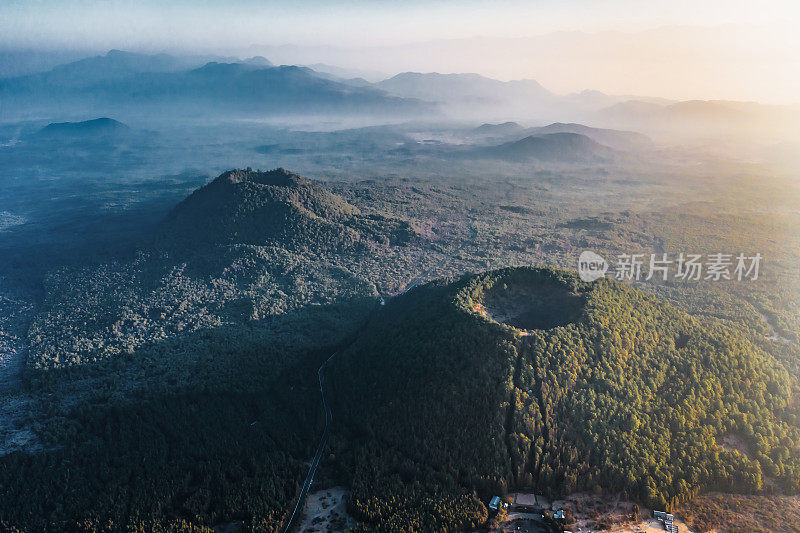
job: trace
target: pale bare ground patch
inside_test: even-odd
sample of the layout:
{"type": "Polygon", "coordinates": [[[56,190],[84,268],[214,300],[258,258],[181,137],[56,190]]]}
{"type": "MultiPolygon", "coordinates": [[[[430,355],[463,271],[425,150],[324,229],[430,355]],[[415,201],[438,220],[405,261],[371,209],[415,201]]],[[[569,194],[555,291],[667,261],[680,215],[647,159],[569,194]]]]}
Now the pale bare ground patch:
{"type": "Polygon", "coordinates": [[[7,286],[6,280],[0,277],[0,456],[16,451],[35,452],[42,448],[39,440],[32,428],[31,416],[33,401],[31,394],[22,387],[22,373],[27,361],[28,347],[26,340],[26,334],[34,312],[34,307],[31,297],[7,286]]]}
{"type": "Polygon", "coordinates": [[[498,524],[498,527],[491,531],[498,532],[515,530],[514,523],[519,520],[540,519],[540,513],[529,512],[514,510],[516,506],[528,506],[532,508],[540,507],[544,509],[550,509],[550,502],[541,495],[537,495],[532,493],[509,493],[506,499],[510,500],[511,508],[504,513],[503,518],[498,524]]]}
{"type": "MultiPolygon", "coordinates": [[[[613,533],[649,533],[664,532],[665,530],[663,523],[659,522],[657,519],[651,518],[633,524],[616,526],[612,527],[609,531],[613,533]]],[[[691,528],[682,521],[677,518],[674,523],[678,528],[679,533],[695,533],[691,528]]]]}
{"type": "MultiPolygon", "coordinates": [[[[609,531],[613,533],[660,532],[665,532],[664,524],[652,517],[652,511],[647,509],[637,509],[637,504],[632,501],[622,499],[620,495],[598,495],[583,493],[576,493],[562,499],[552,501],[551,510],[564,509],[566,514],[573,517],[573,522],[566,525],[565,529],[573,532],[588,533],[603,531],[609,531]]],[[[678,527],[679,533],[695,533],[677,516],[674,524],[678,527]]]]}
{"type": "Polygon", "coordinates": [[[749,450],[745,441],[741,436],[734,433],[727,433],[717,438],[717,445],[729,451],[737,451],[749,459],[749,450]]]}
{"type": "Polygon", "coordinates": [[[33,431],[32,426],[29,422],[21,423],[19,422],[26,419],[25,414],[31,411],[32,398],[28,394],[16,392],[17,393],[5,393],[0,399],[0,456],[16,451],[22,451],[30,453],[38,451],[42,448],[37,436],[33,431]]]}
{"type": "MultiPolygon", "coordinates": [[[[472,309],[475,313],[491,321],[500,323],[499,317],[496,316],[488,311],[484,304],[479,302],[480,303],[474,303],[472,309]]],[[[522,330],[516,329],[515,334],[520,337],[527,336],[531,334],[531,332],[527,330],[522,330]]]]}
{"type": "MultiPolygon", "coordinates": [[[[721,448],[728,451],[735,451],[753,461],[748,444],[742,436],[735,433],[727,433],[716,437],[716,444],[721,448]]],[[[764,487],[769,492],[775,493],[780,492],[775,478],[771,477],[764,473],[762,476],[764,487]]],[[[800,442],[797,447],[800,449],[800,442]]]]}
{"type": "Polygon", "coordinates": [[[0,456],[16,451],[35,452],[41,449],[40,441],[33,430],[29,415],[32,411],[33,399],[30,393],[23,390],[21,386],[21,373],[25,363],[27,351],[18,339],[0,332],[0,456]]]}
{"type": "Polygon", "coordinates": [[[683,505],[681,511],[686,518],[698,531],[720,533],[795,533],[800,530],[800,496],[791,496],[775,494],[771,495],[764,494],[756,495],[711,492],[699,495],[694,500],[683,505]]]}
{"type": "Polygon", "coordinates": [[[333,487],[312,492],[308,494],[303,513],[303,517],[298,527],[297,531],[302,533],[348,531],[356,524],[355,520],[346,513],[346,501],[347,489],[343,487],[333,487]]]}
{"type": "Polygon", "coordinates": [[[480,304],[482,315],[490,319],[499,323],[505,323],[512,320],[523,313],[537,301],[537,295],[535,291],[528,287],[523,287],[517,286],[504,291],[492,290],[491,295],[487,295],[487,301],[480,304]]]}

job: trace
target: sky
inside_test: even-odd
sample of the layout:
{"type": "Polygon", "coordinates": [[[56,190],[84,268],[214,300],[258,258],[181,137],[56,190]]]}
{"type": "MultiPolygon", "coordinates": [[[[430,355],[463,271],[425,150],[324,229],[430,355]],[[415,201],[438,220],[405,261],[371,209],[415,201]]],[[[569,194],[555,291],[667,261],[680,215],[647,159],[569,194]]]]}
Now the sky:
{"type": "Polygon", "coordinates": [[[594,89],[617,94],[634,94],[680,98],[756,100],[768,103],[798,103],[800,91],[800,34],[795,27],[800,17],[800,3],[786,0],[669,0],[540,0],[450,1],[352,0],[333,2],[318,0],[137,0],[0,0],[0,48],[83,49],[97,52],[113,48],[130,50],[232,54],[263,53],[275,62],[328,63],[394,74],[403,71],[475,72],[503,79],[533,78],[557,93],[594,89]]]}

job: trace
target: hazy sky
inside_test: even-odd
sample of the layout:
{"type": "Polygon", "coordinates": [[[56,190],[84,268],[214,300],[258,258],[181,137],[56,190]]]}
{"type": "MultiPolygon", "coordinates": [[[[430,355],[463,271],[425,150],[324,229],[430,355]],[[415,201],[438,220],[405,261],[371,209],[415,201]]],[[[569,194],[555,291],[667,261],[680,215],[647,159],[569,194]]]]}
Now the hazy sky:
{"type": "Polygon", "coordinates": [[[557,92],[570,92],[590,88],[608,92],[659,95],[675,98],[735,98],[784,103],[800,101],[800,36],[796,28],[800,15],[800,1],[676,0],[663,1],[603,0],[394,1],[248,0],[124,0],[0,0],[0,47],[77,48],[98,51],[111,48],[150,51],[188,51],[243,54],[261,50],[271,53],[274,62],[327,62],[394,73],[405,70],[474,71],[506,79],[530,77],[557,92]]]}

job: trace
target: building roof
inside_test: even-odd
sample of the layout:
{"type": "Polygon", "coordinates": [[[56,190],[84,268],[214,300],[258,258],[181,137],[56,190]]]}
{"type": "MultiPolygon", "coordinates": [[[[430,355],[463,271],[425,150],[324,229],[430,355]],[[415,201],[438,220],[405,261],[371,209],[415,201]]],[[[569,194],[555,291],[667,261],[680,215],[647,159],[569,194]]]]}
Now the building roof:
{"type": "Polygon", "coordinates": [[[498,496],[494,496],[490,501],[489,506],[491,509],[495,509],[496,510],[500,508],[501,500],[502,499],[498,496]]]}

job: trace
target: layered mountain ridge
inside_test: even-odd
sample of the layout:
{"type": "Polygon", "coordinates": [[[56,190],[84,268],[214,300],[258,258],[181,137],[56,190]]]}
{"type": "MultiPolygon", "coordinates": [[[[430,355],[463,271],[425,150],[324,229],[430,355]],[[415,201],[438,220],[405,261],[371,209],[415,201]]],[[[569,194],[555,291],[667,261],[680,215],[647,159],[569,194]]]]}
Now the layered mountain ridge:
{"type": "MultiPolygon", "coordinates": [[[[49,71],[12,78],[0,79],[0,96],[16,107],[24,105],[61,113],[74,107],[85,113],[90,109],[102,109],[104,113],[116,114],[134,107],[141,109],[168,105],[170,113],[201,112],[205,114],[252,112],[267,113],[310,113],[314,112],[387,114],[429,112],[432,106],[417,100],[392,96],[372,86],[359,87],[320,75],[310,68],[294,66],[274,66],[267,59],[258,57],[243,61],[220,58],[198,64],[199,58],[177,58],[165,55],[150,56],[117,51],[112,51],[105,55],[62,65],[49,71]]],[[[3,110],[12,114],[13,108],[3,110]]]]}

